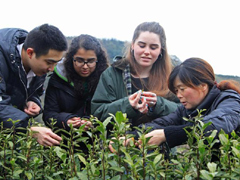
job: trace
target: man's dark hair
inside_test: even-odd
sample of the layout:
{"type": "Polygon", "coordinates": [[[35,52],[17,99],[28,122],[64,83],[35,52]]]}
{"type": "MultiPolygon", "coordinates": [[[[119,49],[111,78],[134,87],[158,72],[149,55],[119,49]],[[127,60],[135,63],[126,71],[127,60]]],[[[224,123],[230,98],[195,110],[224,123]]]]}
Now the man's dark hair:
{"type": "Polygon", "coordinates": [[[29,48],[33,48],[35,53],[36,53],[36,57],[38,57],[42,55],[46,55],[49,51],[50,49],[59,51],[63,51],[67,50],[67,42],[66,38],[60,30],[56,27],[51,25],[45,24],[42,25],[37,27],[30,31],[27,36],[24,43],[23,47],[26,51],[28,47],[29,48]]]}

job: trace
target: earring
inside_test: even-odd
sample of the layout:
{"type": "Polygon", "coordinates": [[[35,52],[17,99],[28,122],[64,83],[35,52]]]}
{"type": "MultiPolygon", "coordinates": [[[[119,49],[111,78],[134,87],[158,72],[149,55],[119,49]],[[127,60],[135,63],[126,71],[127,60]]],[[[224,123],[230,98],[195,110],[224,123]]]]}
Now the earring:
{"type": "Polygon", "coordinates": [[[133,59],[135,59],[134,54],[134,50],[132,48],[130,52],[132,53],[130,53],[133,59]]]}
{"type": "Polygon", "coordinates": [[[159,59],[163,58],[162,57],[162,52],[159,56],[159,59]]]}

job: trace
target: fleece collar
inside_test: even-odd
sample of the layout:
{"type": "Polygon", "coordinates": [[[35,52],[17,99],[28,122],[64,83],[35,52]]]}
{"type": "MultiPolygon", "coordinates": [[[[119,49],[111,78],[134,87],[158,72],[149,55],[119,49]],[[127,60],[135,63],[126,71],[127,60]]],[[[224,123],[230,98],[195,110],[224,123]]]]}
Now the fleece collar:
{"type": "MultiPolygon", "coordinates": [[[[54,69],[54,72],[62,79],[67,82],[68,82],[67,78],[66,77],[66,70],[64,64],[64,59],[66,58],[64,58],[59,62],[58,62],[54,69]]],[[[73,86],[74,86],[73,82],[69,83],[73,86]]]]}

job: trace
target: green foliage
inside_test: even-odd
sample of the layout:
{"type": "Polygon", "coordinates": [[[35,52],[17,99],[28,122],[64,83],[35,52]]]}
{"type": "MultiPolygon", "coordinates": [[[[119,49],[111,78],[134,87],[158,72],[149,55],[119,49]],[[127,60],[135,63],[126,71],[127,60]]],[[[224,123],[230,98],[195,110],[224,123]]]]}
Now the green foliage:
{"type": "MultiPolygon", "coordinates": [[[[142,142],[141,149],[136,145],[137,141],[131,135],[126,133],[130,128],[126,115],[118,111],[115,115],[111,114],[103,123],[93,116],[89,120],[95,125],[87,131],[88,137],[83,137],[84,125],[77,129],[70,126],[70,131],[53,129],[55,132],[62,131],[68,135],[62,137],[67,143],[51,147],[44,147],[37,143],[30,128],[14,130],[14,126],[10,129],[4,129],[1,124],[0,131],[0,179],[26,179],[30,180],[41,179],[60,179],[105,180],[109,179],[114,180],[131,180],[180,179],[230,179],[235,180],[240,179],[240,138],[234,131],[229,135],[225,134],[222,130],[219,134],[215,131],[208,132],[207,128],[211,123],[203,124],[201,115],[203,109],[197,116],[191,119],[184,119],[187,121],[191,121],[194,125],[186,130],[188,137],[188,141],[186,145],[178,147],[176,154],[170,154],[168,159],[161,152],[161,148],[156,146],[148,145],[149,138],[144,136],[150,129],[138,128],[139,138],[142,142]],[[79,142],[83,142],[88,146],[89,154],[85,154],[77,148],[79,142]],[[106,129],[110,122],[114,127],[110,133],[106,129]],[[108,149],[110,141],[115,150],[114,154],[108,149]],[[129,145],[124,146],[124,138],[130,140],[129,145]],[[92,144],[88,143],[91,139],[92,144]],[[213,162],[214,156],[216,158],[213,162]]],[[[33,118],[31,122],[37,125],[33,118]]]]}

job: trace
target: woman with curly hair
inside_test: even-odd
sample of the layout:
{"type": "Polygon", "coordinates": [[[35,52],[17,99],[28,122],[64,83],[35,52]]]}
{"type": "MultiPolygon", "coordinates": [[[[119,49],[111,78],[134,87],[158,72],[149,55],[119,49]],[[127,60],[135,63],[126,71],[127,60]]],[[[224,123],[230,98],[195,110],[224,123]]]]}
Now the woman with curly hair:
{"type": "Polygon", "coordinates": [[[86,123],[85,129],[92,125],[81,118],[85,117],[89,117],[91,108],[91,100],[94,93],[99,80],[99,78],[102,73],[109,65],[106,50],[102,46],[100,42],[94,37],[86,34],[82,34],[82,35],[75,37],[72,41],[64,59],[57,64],[51,77],[50,77],[46,93],[44,106],[43,119],[46,125],[50,127],[51,119],[55,119],[56,121],[55,127],[62,128],[69,131],[69,124],[73,124],[73,127],[77,128],[86,123]]]}

